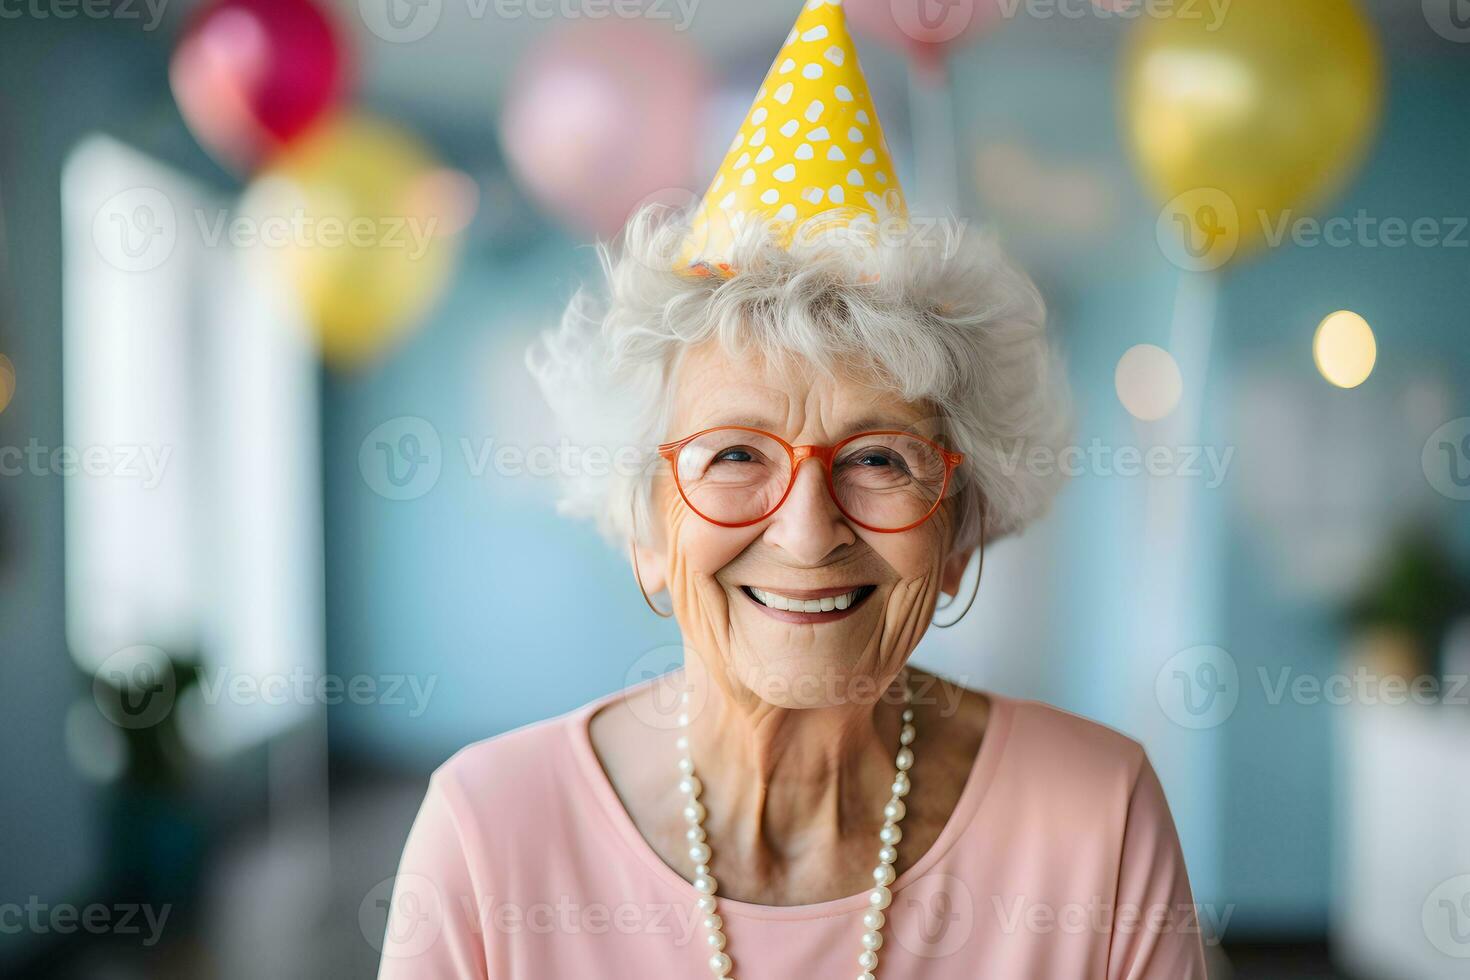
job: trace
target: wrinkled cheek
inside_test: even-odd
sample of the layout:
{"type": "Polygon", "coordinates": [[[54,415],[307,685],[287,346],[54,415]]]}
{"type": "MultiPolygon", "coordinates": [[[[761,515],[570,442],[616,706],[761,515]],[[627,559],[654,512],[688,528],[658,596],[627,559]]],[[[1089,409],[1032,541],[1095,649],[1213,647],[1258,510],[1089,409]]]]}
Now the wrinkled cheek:
{"type": "Polygon", "coordinates": [[[929,626],[936,606],[940,599],[949,528],[942,515],[937,515],[928,525],[911,533],[915,536],[893,541],[886,550],[885,558],[898,574],[899,580],[891,591],[884,609],[884,622],[879,634],[880,655],[884,662],[901,662],[910,655],[929,626]]]}
{"type": "Polygon", "coordinates": [[[717,578],[718,573],[741,553],[755,536],[744,529],[724,529],[711,525],[694,515],[677,498],[665,507],[668,548],[669,587],[675,613],[689,643],[696,644],[696,639],[721,638],[728,632],[729,604],[727,593],[717,578]]]}

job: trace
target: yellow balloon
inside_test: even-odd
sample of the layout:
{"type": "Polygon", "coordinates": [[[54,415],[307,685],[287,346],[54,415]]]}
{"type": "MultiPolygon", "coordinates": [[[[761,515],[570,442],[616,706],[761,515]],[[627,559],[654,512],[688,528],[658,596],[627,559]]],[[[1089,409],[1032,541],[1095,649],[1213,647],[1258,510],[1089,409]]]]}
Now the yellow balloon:
{"type": "Polygon", "coordinates": [[[1218,19],[1201,5],[1187,5],[1171,16],[1143,18],[1124,56],[1123,96],[1133,150],[1153,192],[1193,218],[1197,210],[1204,238],[1234,234],[1236,254],[1261,246],[1300,209],[1311,210],[1339,190],[1366,154],[1379,115],[1383,85],[1381,56],[1376,36],[1354,0],[1232,0],[1218,19]]]}
{"type": "MultiPolygon", "coordinates": [[[[453,210],[463,200],[444,192],[446,173],[420,141],[391,124],[358,115],[341,117],[313,129],[283,151],[257,180],[258,196],[269,202],[260,207],[276,222],[288,273],[318,334],[323,354],[328,360],[349,366],[369,359],[418,322],[441,293],[453,269],[458,231],[467,219],[453,210]]],[[[266,239],[266,219],[261,219],[261,238],[266,239]]]]}

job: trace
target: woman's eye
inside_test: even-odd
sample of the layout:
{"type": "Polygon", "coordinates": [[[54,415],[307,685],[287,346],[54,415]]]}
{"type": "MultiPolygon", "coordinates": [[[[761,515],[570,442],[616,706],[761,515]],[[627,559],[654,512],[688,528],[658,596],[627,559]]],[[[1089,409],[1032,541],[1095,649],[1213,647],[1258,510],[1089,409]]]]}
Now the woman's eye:
{"type": "Polygon", "coordinates": [[[741,462],[753,462],[753,457],[749,451],[742,449],[729,449],[718,454],[715,459],[716,462],[724,461],[741,462]]]}
{"type": "Polygon", "coordinates": [[[848,462],[862,467],[873,468],[892,468],[903,471],[908,470],[904,460],[892,453],[876,449],[858,452],[848,462]]]}

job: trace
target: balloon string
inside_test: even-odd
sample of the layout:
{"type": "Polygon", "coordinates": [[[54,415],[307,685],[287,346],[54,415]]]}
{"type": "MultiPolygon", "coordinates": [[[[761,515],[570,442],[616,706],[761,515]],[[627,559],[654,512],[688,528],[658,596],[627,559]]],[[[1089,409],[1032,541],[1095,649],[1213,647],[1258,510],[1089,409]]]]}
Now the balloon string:
{"type": "Polygon", "coordinates": [[[958,209],[959,187],[956,140],[950,84],[950,74],[940,55],[910,59],[908,77],[917,190],[916,203],[941,212],[958,209]]]}

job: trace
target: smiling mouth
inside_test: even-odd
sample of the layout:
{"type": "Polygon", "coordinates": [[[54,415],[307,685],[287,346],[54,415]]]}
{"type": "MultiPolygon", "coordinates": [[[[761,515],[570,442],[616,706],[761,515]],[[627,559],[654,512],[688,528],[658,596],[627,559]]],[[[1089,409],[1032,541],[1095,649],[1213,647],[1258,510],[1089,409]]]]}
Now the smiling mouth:
{"type": "Polygon", "coordinates": [[[799,594],[795,595],[748,586],[740,586],[741,591],[755,604],[773,617],[790,622],[825,622],[842,618],[849,614],[876,590],[876,585],[865,585],[843,591],[833,590],[790,590],[799,594]]]}

